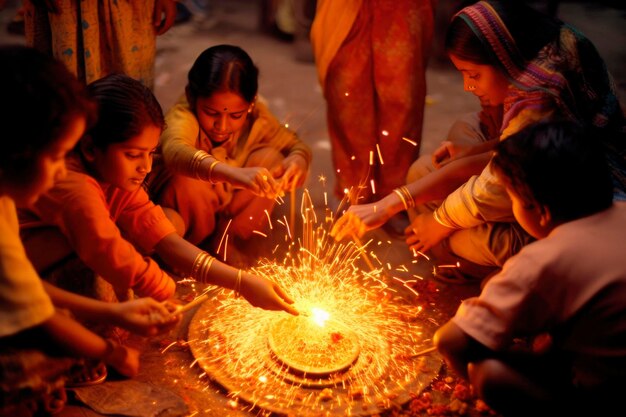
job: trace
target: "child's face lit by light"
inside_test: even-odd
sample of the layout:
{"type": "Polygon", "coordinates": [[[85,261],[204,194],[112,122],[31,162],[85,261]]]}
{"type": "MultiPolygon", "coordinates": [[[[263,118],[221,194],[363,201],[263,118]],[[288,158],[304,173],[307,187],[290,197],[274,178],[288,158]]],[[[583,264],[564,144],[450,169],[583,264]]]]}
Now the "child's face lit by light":
{"type": "Polygon", "coordinates": [[[65,177],[67,173],[65,162],[65,158],[68,152],[72,150],[85,131],[86,123],[84,117],[74,117],[68,124],[66,130],[60,138],[48,148],[40,153],[37,157],[35,172],[33,176],[33,180],[27,183],[13,186],[9,185],[5,187],[6,191],[13,199],[18,207],[27,207],[35,203],[40,196],[49,190],[54,186],[55,182],[65,177]]]}
{"type": "Polygon", "coordinates": [[[195,100],[195,110],[197,119],[202,129],[209,137],[212,142],[216,144],[222,144],[230,139],[241,130],[246,120],[250,104],[239,95],[232,92],[224,91],[214,93],[209,97],[200,97],[195,100]]]}
{"type": "Polygon", "coordinates": [[[151,171],[153,154],[157,146],[161,131],[159,127],[153,125],[149,125],[144,128],[140,134],[124,142],[111,144],[103,151],[96,148],[93,155],[92,165],[101,180],[124,190],[131,192],[137,190],[143,183],[147,174],[151,171]]]}

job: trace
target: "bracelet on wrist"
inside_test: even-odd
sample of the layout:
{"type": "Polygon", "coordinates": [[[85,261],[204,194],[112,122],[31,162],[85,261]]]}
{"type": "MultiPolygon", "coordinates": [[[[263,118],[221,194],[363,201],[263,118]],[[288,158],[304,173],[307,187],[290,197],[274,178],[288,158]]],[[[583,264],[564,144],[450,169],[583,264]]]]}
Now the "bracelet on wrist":
{"type": "Polygon", "coordinates": [[[215,166],[221,162],[222,161],[216,160],[212,162],[209,168],[208,175],[208,181],[212,184],[217,184],[217,181],[214,181],[212,177],[215,166]]]}

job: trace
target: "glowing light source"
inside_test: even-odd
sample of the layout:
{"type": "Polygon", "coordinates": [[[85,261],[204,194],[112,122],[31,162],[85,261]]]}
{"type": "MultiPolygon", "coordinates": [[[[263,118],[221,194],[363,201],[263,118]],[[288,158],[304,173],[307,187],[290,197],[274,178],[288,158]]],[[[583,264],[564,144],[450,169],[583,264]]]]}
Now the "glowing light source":
{"type": "Polygon", "coordinates": [[[324,328],[326,321],[330,318],[330,314],[326,311],[322,309],[315,307],[314,306],[311,310],[312,315],[311,316],[311,320],[319,326],[324,328]]]}
{"type": "Polygon", "coordinates": [[[282,261],[263,259],[252,270],[255,274],[277,282],[295,300],[294,307],[303,314],[297,317],[256,308],[242,299],[233,297],[230,290],[216,289],[216,296],[201,306],[190,325],[190,346],[198,363],[208,375],[235,396],[269,411],[302,416],[335,415],[368,415],[386,410],[399,403],[408,401],[411,395],[429,384],[441,365],[440,359],[426,356],[416,356],[433,345],[429,337],[435,330],[421,315],[422,309],[417,292],[404,281],[391,275],[397,271],[408,272],[407,268],[393,268],[366,248],[371,242],[336,242],[327,234],[336,217],[327,208],[321,224],[305,189],[301,207],[302,233],[295,238],[286,221],[276,220],[287,232],[284,241],[290,243],[282,261]]]}

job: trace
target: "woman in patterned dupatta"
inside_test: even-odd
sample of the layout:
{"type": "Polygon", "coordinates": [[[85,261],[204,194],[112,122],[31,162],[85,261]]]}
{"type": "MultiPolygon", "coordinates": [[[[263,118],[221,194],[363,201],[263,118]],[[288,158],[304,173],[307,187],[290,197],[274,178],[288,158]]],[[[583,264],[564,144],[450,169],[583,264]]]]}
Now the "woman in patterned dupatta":
{"type": "MultiPolygon", "coordinates": [[[[531,239],[513,219],[510,200],[503,187],[493,176],[488,164],[492,145],[532,123],[549,118],[569,118],[597,131],[593,137],[603,142],[613,175],[615,200],[626,199],[626,181],[625,120],[611,77],[592,43],[575,29],[516,2],[482,1],[462,9],[453,19],[447,33],[446,48],[451,60],[463,76],[465,90],[477,96],[483,108],[480,116],[459,122],[452,127],[448,141],[435,151],[431,160],[420,159],[411,167],[407,189],[412,198],[403,203],[399,193],[392,193],[377,203],[376,214],[371,206],[352,207],[344,223],[337,226],[345,230],[335,235],[340,237],[351,230],[344,224],[351,223],[360,231],[373,228],[407,206],[417,204],[418,212],[407,231],[407,242],[414,251],[434,249],[439,258],[446,256],[446,261],[458,261],[461,267],[453,270],[452,282],[462,281],[462,271],[470,275],[474,269],[484,274],[485,268],[472,268],[477,265],[497,268],[531,239]]],[[[446,277],[441,269],[438,276],[446,277]]]]}
{"type": "Polygon", "coordinates": [[[311,38],[319,78],[327,104],[327,118],[336,178],[335,195],[342,199],[345,189],[350,191],[351,202],[369,202],[373,193],[384,195],[405,182],[406,171],[419,154],[426,89],[425,71],[434,28],[434,0],[421,1],[407,0],[323,0],[318,2],[311,32],[311,38]]]}

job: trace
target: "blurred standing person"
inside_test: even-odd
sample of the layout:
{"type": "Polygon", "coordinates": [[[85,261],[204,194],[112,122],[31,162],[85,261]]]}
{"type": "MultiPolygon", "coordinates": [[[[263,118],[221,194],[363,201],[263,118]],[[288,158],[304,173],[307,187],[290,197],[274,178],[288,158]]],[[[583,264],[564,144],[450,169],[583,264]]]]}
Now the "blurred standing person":
{"type": "Polygon", "coordinates": [[[418,155],[420,147],[426,90],[426,69],[434,28],[435,0],[347,0],[343,1],[319,0],[311,32],[311,39],[319,78],[327,104],[327,118],[336,178],[335,193],[340,199],[348,189],[352,203],[363,203],[377,199],[373,194],[385,195],[404,183],[408,168],[418,155]]]}
{"type": "Polygon", "coordinates": [[[174,0],[152,0],[142,1],[120,0],[24,0],[26,44],[46,53],[63,62],[70,71],[86,84],[90,83],[112,73],[124,73],[152,89],[154,82],[154,64],[156,52],[156,36],[164,33],[173,25],[176,15],[176,5],[174,0]]]}

